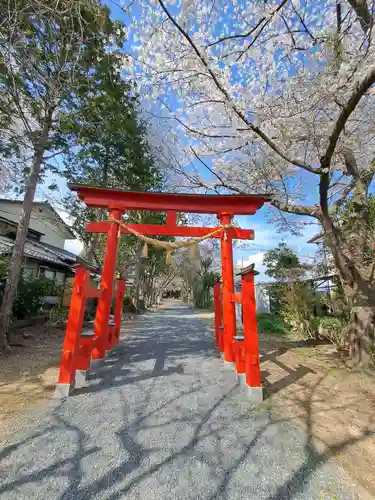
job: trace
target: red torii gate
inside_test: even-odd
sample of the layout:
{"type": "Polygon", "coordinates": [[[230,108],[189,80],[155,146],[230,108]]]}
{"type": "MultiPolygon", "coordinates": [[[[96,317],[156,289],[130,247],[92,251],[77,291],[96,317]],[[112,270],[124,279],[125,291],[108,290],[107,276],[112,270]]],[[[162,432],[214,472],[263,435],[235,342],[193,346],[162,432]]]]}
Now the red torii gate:
{"type": "MultiPolygon", "coordinates": [[[[110,350],[118,340],[122,307],[120,303],[124,295],[124,284],[120,282],[117,292],[113,290],[118,242],[121,234],[129,234],[128,230],[118,224],[125,212],[131,210],[146,210],[158,212],[166,212],[166,225],[142,224],[127,224],[128,227],[144,235],[159,236],[197,237],[206,236],[220,227],[190,227],[177,225],[177,214],[182,212],[193,213],[216,214],[221,226],[230,225],[234,215],[252,215],[271,199],[271,195],[217,195],[132,192],[114,189],[108,189],[78,184],[70,184],[69,188],[77,193],[79,197],[88,206],[108,209],[109,220],[101,222],[92,222],[87,225],[87,232],[107,233],[107,243],[99,291],[90,290],[86,284],[88,271],[80,270],[76,274],[73,290],[58,384],[56,391],[58,397],[67,397],[74,388],[77,369],[85,373],[91,360],[103,360],[106,350],[110,350]],[[81,338],[85,299],[90,296],[98,296],[98,302],[94,325],[94,335],[88,342],[81,338]],[[117,297],[115,317],[116,321],[115,326],[109,324],[111,304],[113,296],[117,297]],[[111,333],[114,327],[116,334],[111,333]]],[[[233,239],[254,240],[254,231],[231,226],[211,236],[221,239],[222,279],[223,351],[224,362],[234,364],[236,356],[233,340],[236,334],[235,296],[234,291],[233,253],[232,244],[233,239]]],[[[255,301],[249,304],[255,310],[255,301]]]]}

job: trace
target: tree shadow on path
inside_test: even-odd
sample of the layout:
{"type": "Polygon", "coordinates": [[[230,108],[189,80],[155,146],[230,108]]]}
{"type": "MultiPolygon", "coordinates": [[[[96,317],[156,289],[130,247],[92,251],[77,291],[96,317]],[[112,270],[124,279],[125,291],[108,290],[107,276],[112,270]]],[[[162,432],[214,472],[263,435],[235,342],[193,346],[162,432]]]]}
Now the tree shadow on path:
{"type": "MultiPolygon", "coordinates": [[[[175,318],[167,326],[161,314],[151,329],[149,320],[138,327],[129,338],[125,338],[120,348],[91,379],[89,386],[54,409],[51,423],[3,450],[3,459],[8,467],[18,467],[19,472],[9,476],[0,487],[0,494],[9,494],[8,498],[50,498],[84,500],[104,498],[108,500],[145,498],[166,499],[172,498],[209,500],[235,498],[238,478],[252,478],[259,488],[251,485],[242,492],[245,498],[274,500],[291,499],[300,493],[304,494],[306,486],[315,472],[327,462],[332,454],[370,435],[365,430],[361,436],[344,441],[325,451],[317,450],[313,441],[312,406],[316,387],[312,388],[308,399],[302,402],[305,414],[307,431],[303,459],[281,475],[277,483],[273,483],[273,460],[289,461],[294,449],[284,450],[285,458],[278,455],[283,448],[277,448],[278,428],[289,423],[287,418],[270,418],[267,412],[254,412],[234,383],[227,381],[232,374],[224,371],[210,337],[202,334],[202,324],[193,319],[191,329],[187,329],[185,320],[175,318]],[[50,436],[55,454],[51,463],[46,466],[40,439],[46,435],[50,436]],[[94,429],[89,416],[94,411],[101,413],[100,429],[94,429]],[[61,483],[57,496],[49,496],[48,481],[61,483]],[[115,423],[111,413],[103,405],[115,396],[112,408],[113,413],[119,405],[115,423]],[[271,463],[264,459],[260,448],[268,447],[271,463]],[[26,485],[29,497],[20,495],[20,488],[26,485]],[[33,448],[37,456],[25,458],[28,450],[33,448]],[[69,440],[70,450],[64,451],[64,440],[69,440]],[[166,475],[168,488],[163,490],[163,479],[166,475]],[[254,467],[262,468],[262,480],[254,467]],[[209,363],[208,372],[203,371],[203,363],[209,363]],[[92,462],[97,465],[95,472],[90,469],[92,462]],[[77,418],[80,411],[84,413],[84,419],[77,418]],[[186,484],[186,490],[181,490],[183,480],[186,484]],[[134,392],[138,398],[129,399],[134,392]],[[273,445],[277,451],[272,457],[273,445]],[[205,384],[210,374],[212,378],[205,384]]],[[[292,383],[304,376],[301,371],[296,370],[298,376],[289,378],[287,383],[292,383]]]]}

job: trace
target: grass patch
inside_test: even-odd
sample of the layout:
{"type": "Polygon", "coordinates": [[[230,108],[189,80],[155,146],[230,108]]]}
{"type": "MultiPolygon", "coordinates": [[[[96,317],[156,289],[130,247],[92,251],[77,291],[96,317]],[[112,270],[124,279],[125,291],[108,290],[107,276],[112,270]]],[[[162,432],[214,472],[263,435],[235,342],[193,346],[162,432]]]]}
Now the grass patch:
{"type": "Polygon", "coordinates": [[[261,333],[268,333],[282,335],[284,336],[288,334],[288,328],[287,326],[280,317],[274,314],[266,313],[257,313],[258,328],[261,333]]]}

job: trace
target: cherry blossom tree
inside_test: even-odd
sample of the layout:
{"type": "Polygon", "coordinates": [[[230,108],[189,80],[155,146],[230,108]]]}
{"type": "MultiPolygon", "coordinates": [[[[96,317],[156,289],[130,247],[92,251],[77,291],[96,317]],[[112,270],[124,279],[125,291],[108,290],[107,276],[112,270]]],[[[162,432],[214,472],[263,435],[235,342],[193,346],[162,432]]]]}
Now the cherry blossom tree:
{"type": "Polygon", "coordinates": [[[273,208],[296,216],[310,216],[322,227],[351,307],[350,344],[352,358],[360,360],[373,333],[375,305],[374,264],[365,259],[364,249],[372,238],[368,225],[368,193],[374,174],[374,110],[375,56],[373,31],[375,0],[139,0],[131,3],[133,13],[131,57],[144,95],[160,105],[160,114],[174,122],[181,152],[180,162],[181,172],[193,186],[219,192],[245,193],[266,191],[274,193],[273,208]],[[355,201],[351,231],[344,230],[340,221],[340,209],[350,199],[355,201]],[[194,171],[190,165],[198,163],[200,168],[194,171]]]}

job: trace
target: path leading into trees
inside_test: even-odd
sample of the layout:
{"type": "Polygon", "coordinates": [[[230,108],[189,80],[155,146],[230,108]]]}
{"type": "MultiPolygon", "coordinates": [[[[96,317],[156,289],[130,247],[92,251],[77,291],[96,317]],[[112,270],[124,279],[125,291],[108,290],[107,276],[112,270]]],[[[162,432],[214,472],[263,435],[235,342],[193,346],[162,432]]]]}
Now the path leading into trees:
{"type": "Polygon", "coordinates": [[[267,411],[253,411],[236,386],[234,374],[226,370],[213,347],[212,338],[198,314],[177,303],[169,302],[156,312],[139,319],[131,333],[124,330],[121,346],[90,379],[88,386],[64,402],[49,403],[28,416],[23,425],[0,450],[0,499],[95,499],[164,500],[265,499],[270,500],[291,498],[310,499],[344,499],[355,498],[346,492],[338,471],[306,446],[306,436],[286,421],[277,420],[267,411]]]}

